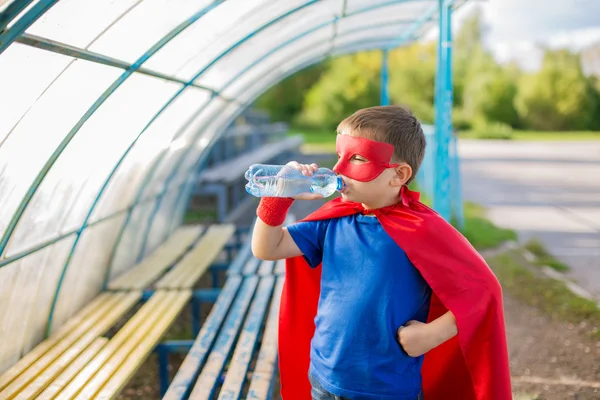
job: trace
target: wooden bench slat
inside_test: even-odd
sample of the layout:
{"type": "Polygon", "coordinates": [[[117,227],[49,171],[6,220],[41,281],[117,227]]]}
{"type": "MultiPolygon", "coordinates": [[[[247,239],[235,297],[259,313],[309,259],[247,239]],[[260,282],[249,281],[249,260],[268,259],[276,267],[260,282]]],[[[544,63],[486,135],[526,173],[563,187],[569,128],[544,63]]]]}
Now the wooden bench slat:
{"type": "Polygon", "coordinates": [[[14,365],[5,372],[0,378],[0,391],[2,390],[53,347],[55,345],[93,313],[97,311],[101,306],[115,296],[114,294],[104,293],[93,300],[47,339],[42,342],[29,352],[14,365]]]}
{"type": "Polygon", "coordinates": [[[285,273],[286,260],[278,260],[275,265],[274,272],[274,274],[279,275],[284,275],[285,273]]]}
{"type": "Polygon", "coordinates": [[[230,182],[242,176],[245,172],[248,166],[254,163],[264,162],[278,155],[283,151],[297,147],[303,143],[303,139],[301,135],[295,135],[276,142],[267,144],[256,150],[254,150],[232,160],[221,163],[214,167],[203,172],[199,178],[200,182],[230,182]]]}
{"type": "Polygon", "coordinates": [[[123,294],[119,295],[115,304],[111,304],[99,317],[93,321],[93,325],[81,336],[76,341],[66,340],[56,346],[31,369],[25,372],[24,377],[29,374],[35,375],[35,379],[26,384],[27,391],[32,396],[27,396],[19,394],[16,398],[21,399],[28,399],[35,398],[43,390],[75,360],[82,353],[93,343],[95,339],[107,331],[131,308],[139,301],[142,293],[123,294]]]}
{"type": "Polygon", "coordinates": [[[251,240],[247,240],[244,244],[240,249],[234,261],[232,262],[227,271],[227,275],[236,275],[241,274],[246,263],[252,255],[251,244],[251,240]]]}
{"type": "Polygon", "coordinates": [[[240,290],[236,300],[218,337],[217,341],[208,358],[206,364],[202,370],[189,399],[200,400],[208,399],[212,398],[219,377],[230,354],[236,337],[257,285],[258,281],[258,276],[252,276],[245,279],[240,290]]]}
{"type": "Polygon", "coordinates": [[[252,275],[256,274],[256,272],[261,261],[259,259],[252,257],[246,264],[243,269],[242,273],[244,274],[242,275],[252,275]]]}
{"type": "Polygon", "coordinates": [[[279,312],[281,297],[284,281],[284,277],[282,276],[277,278],[277,282],[272,301],[265,329],[263,335],[262,343],[248,392],[247,399],[258,399],[262,400],[270,398],[270,393],[272,389],[272,384],[276,368],[278,349],[278,338],[279,312]]]}
{"type": "Polygon", "coordinates": [[[215,225],[211,226],[195,247],[170,271],[156,284],[156,287],[161,289],[168,288],[172,289],[179,288],[191,288],[204,273],[220,253],[225,245],[233,235],[235,231],[234,225],[228,224],[224,225],[215,225]]]}
{"type": "Polygon", "coordinates": [[[94,340],[90,346],[85,351],[79,355],[76,360],[55,379],[51,383],[37,398],[41,400],[51,400],[55,398],[61,390],[63,390],[74,377],[78,374],[80,370],[84,368],[108,342],[108,338],[101,337],[94,340]]]}
{"type": "Polygon", "coordinates": [[[260,265],[260,266],[257,273],[261,276],[271,275],[273,273],[273,269],[275,264],[275,261],[263,261],[260,265]]]}
{"type": "Polygon", "coordinates": [[[27,385],[44,389],[47,385],[46,381],[52,379],[63,371],[66,366],[92,343],[94,339],[105,332],[140,299],[141,293],[137,292],[129,294],[115,294],[112,299],[69,334],[22,374],[0,393],[0,398],[12,398],[27,385]],[[60,363],[54,362],[60,357],[60,363]]]}
{"type": "Polygon", "coordinates": [[[161,313],[161,320],[148,332],[141,329],[142,339],[131,340],[129,344],[131,352],[124,358],[113,358],[110,362],[119,366],[110,379],[105,383],[95,399],[111,399],[116,397],[133,376],[141,364],[145,361],[161,338],[166,332],[172,324],[183,308],[189,301],[192,294],[190,290],[177,291],[176,297],[170,300],[167,309],[161,313]]]}
{"type": "Polygon", "coordinates": [[[275,281],[274,276],[266,276],[261,279],[247,318],[240,336],[222,387],[218,399],[221,400],[239,400],[246,377],[258,338],[262,323],[271,295],[275,281]]]}
{"type": "Polygon", "coordinates": [[[89,381],[112,355],[129,337],[138,327],[151,325],[153,321],[152,318],[152,311],[164,304],[163,300],[168,299],[169,293],[157,292],[152,296],[148,302],[141,307],[138,311],[117,333],[109,342],[85,368],[77,375],[57,398],[60,399],[72,399],[77,397],[79,393],[89,381]]]}
{"type": "Polygon", "coordinates": [[[212,308],[197,337],[193,345],[176,374],[163,399],[164,400],[181,400],[185,398],[199,371],[206,359],[210,349],[237,293],[242,281],[241,276],[233,276],[228,278],[216,302],[212,308]]]}
{"type": "Polygon", "coordinates": [[[143,289],[147,287],[159,277],[165,270],[176,262],[193,244],[199,237],[205,228],[201,226],[187,226],[178,229],[166,242],[159,246],[156,250],[135,266],[109,283],[108,290],[137,289],[143,289]]]}

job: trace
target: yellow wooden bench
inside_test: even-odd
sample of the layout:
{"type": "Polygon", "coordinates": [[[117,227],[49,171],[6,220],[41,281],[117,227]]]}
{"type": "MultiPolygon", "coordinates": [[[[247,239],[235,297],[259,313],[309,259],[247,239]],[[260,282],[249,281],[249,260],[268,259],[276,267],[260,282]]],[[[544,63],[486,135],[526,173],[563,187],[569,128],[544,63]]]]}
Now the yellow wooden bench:
{"type": "Polygon", "coordinates": [[[235,226],[230,225],[214,225],[209,228],[194,248],[184,256],[182,260],[156,283],[155,288],[161,289],[192,288],[198,280],[207,270],[220,253],[235,232],[235,226]]]}
{"type": "Polygon", "coordinates": [[[35,348],[0,377],[0,399],[100,399],[116,397],[155,347],[192,296],[192,288],[223,250],[235,232],[234,225],[215,225],[205,229],[196,226],[181,228],[166,242],[130,272],[117,279],[117,284],[110,287],[119,289],[101,294],[54,334],[35,348]],[[111,339],[102,337],[121,320],[141,300],[148,300],[111,339]],[[137,290],[151,286],[165,271],[169,271],[154,284],[156,290],[137,290]],[[135,282],[138,277],[141,283],[135,282]]]}
{"type": "Polygon", "coordinates": [[[261,261],[251,258],[245,262],[244,275],[229,275],[225,285],[195,341],[188,344],[189,351],[163,398],[168,400],[183,399],[210,399],[214,398],[223,399],[252,398],[261,399],[270,398],[276,370],[277,354],[277,330],[280,299],[284,276],[277,273],[284,269],[284,262],[261,261]],[[262,341],[257,357],[254,349],[262,341]],[[266,328],[262,329],[266,319],[266,328]],[[246,386],[248,393],[243,393],[246,386]]]}
{"type": "Polygon", "coordinates": [[[167,240],[148,256],[137,265],[118,277],[108,284],[108,290],[145,289],[166,271],[170,267],[185,254],[198,239],[203,232],[204,228],[200,226],[187,226],[177,229],[167,240]]]}
{"type": "Polygon", "coordinates": [[[70,366],[80,364],[94,355],[100,348],[103,341],[98,339],[104,334],[136,304],[142,296],[141,291],[126,293],[103,293],[73,317],[51,336],[26,355],[0,377],[0,399],[30,399],[37,398],[42,391],[58,378],[64,380],[75,373],[76,368],[70,366]]]}

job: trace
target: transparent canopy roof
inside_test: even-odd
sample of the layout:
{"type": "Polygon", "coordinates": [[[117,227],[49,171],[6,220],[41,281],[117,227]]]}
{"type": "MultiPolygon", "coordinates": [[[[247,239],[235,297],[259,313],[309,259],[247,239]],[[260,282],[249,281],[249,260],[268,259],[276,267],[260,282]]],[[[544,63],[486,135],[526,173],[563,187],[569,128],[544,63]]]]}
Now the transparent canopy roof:
{"type": "Polygon", "coordinates": [[[54,330],[101,291],[106,281],[130,268],[140,256],[158,246],[181,222],[195,173],[217,138],[245,108],[264,91],[291,74],[331,56],[371,49],[391,49],[415,40],[437,25],[439,0],[276,0],[118,0],[0,0],[0,215],[0,373],[43,339],[47,330],[54,330]]]}

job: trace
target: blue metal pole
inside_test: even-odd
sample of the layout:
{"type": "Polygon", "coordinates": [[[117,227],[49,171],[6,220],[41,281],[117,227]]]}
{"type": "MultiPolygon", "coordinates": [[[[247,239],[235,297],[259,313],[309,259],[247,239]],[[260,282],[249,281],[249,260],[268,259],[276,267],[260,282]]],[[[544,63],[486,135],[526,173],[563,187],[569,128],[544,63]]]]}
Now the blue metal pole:
{"type": "Polygon", "coordinates": [[[160,393],[162,397],[168,391],[169,382],[169,373],[168,368],[169,364],[168,360],[169,348],[168,346],[161,343],[162,344],[157,345],[156,350],[158,358],[159,370],[159,379],[160,393]]]}
{"type": "Polygon", "coordinates": [[[436,81],[435,106],[436,151],[435,176],[435,186],[433,204],[437,212],[447,221],[451,220],[450,191],[450,169],[449,148],[452,129],[452,106],[453,102],[452,75],[452,47],[451,24],[451,0],[439,0],[439,28],[438,57],[436,81]]]}
{"type": "Polygon", "coordinates": [[[384,49],[382,52],[381,78],[381,98],[380,102],[382,106],[386,106],[390,104],[389,91],[389,69],[388,54],[388,50],[384,49]]]}

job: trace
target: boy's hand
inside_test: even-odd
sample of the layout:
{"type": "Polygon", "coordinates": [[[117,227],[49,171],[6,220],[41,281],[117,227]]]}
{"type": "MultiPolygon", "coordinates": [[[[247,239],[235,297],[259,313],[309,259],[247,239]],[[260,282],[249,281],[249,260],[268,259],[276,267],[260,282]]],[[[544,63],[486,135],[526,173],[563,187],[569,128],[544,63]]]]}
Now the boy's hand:
{"type": "Polygon", "coordinates": [[[408,355],[412,357],[418,357],[426,353],[438,345],[431,329],[429,325],[421,322],[412,320],[407,322],[405,325],[397,329],[397,340],[408,355]]]}
{"type": "Polygon", "coordinates": [[[424,354],[455,336],[458,332],[455,315],[448,310],[445,314],[427,324],[413,320],[409,321],[397,330],[397,339],[407,354],[412,357],[418,357],[424,354]]]}
{"type": "MultiPolygon", "coordinates": [[[[306,176],[312,176],[314,172],[316,172],[319,168],[317,164],[301,164],[295,161],[292,161],[288,163],[287,162],[286,166],[299,170],[306,176]]],[[[313,193],[307,192],[305,193],[301,193],[293,197],[294,199],[299,200],[313,200],[322,199],[324,195],[313,193]]]]}

